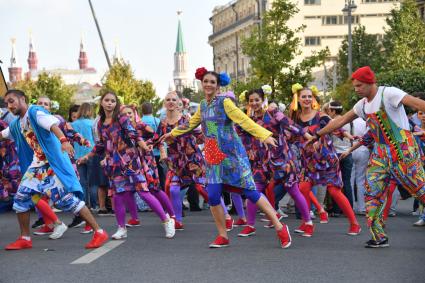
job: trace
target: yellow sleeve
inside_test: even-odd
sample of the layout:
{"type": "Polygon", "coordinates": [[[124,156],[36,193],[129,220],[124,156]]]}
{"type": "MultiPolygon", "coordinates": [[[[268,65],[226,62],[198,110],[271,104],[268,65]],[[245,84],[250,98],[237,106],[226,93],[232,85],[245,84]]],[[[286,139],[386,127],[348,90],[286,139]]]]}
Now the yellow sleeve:
{"type": "Polygon", "coordinates": [[[263,141],[272,135],[272,133],[259,125],[252,120],[241,110],[237,107],[235,105],[229,98],[225,98],[223,104],[224,102],[224,108],[227,115],[232,121],[238,124],[246,131],[261,141],[263,141]]]}
{"type": "Polygon", "coordinates": [[[171,131],[171,135],[174,137],[176,137],[184,134],[189,132],[198,127],[201,122],[201,117],[200,106],[199,106],[196,112],[191,118],[189,121],[189,126],[187,127],[179,127],[175,128],[171,131]]]}

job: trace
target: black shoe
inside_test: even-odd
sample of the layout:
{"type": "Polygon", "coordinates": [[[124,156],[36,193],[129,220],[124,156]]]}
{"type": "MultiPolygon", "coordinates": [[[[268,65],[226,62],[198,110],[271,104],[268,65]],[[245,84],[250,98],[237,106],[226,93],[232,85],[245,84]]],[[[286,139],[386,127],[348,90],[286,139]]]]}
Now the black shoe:
{"type": "Polygon", "coordinates": [[[32,226],[33,229],[37,229],[44,225],[44,221],[43,218],[40,218],[36,220],[32,226]]]}
{"type": "Polygon", "coordinates": [[[367,248],[380,248],[389,247],[388,238],[386,238],[380,241],[370,240],[365,244],[366,249],[367,248]]]}
{"type": "Polygon", "coordinates": [[[79,227],[83,225],[85,225],[86,222],[79,216],[74,216],[72,223],[71,222],[68,226],[68,228],[75,228],[79,227]]]}
{"type": "Polygon", "coordinates": [[[107,214],[109,216],[114,216],[115,214],[114,210],[112,209],[108,209],[107,214]]]}
{"type": "Polygon", "coordinates": [[[190,211],[193,211],[191,212],[196,211],[202,211],[202,210],[199,206],[197,207],[190,207],[190,211]]]}

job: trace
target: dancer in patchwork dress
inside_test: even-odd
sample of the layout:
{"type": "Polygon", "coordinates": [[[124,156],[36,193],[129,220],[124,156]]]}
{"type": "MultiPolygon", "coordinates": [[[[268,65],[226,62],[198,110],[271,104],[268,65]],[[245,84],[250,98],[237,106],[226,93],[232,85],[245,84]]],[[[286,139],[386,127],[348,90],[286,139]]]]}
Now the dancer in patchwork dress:
{"type": "MultiPolygon", "coordinates": [[[[169,198],[161,188],[160,186],[158,170],[153,152],[150,148],[148,150],[138,147],[138,150],[142,166],[146,179],[148,188],[152,195],[156,197],[170,217],[175,219],[175,215],[174,210],[169,198]]],[[[121,108],[121,113],[129,118],[132,125],[136,130],[139,136],[146,139],[153,138],[155,134],[152,128],[151,128],[141,121],[136,109],[135,106],[126,105],[121,108]]],[[[131,206],[129,207],[129,211],[132,217],[126,225],[129,227],[138,226],[140,225],[140,221],[138,220],[136,203],[134,197],[131,201],[131,206]]]]}
{"type": "MultiPolygon", "coordinates": [[[[166,152],[162,144],[160,144],[161,160],[166,160],[168,169],[166,184],[168,184],[170,196],[176,216],[176,229],[180,230],[184,229],[182,221],[182,197],[180,191],[192,184],[207,202],[209,197],[205,189],[205,165],[202,153],[199,147],[204,141],[203,135],[200,129],[195,129],[190,133],[177,138],[167,146],[166,152]]],[[[166,111],[166,116],[161,122],[157,130],[157,135],[161,136],[172,131],[176,127],[183,126],[187,124],[190,118],[186,115],[182,114],[178,107],[180,100],[176,92],[170,92],[165,96],[164,104],[166,111]]]]}
{"type": "MultiPolygon", "coordinates": [[[[327,222],[327,217],[326,213],[315,198],[312,198],[313,195],[311,191],[313,184],[319,184],[326,185],[328,192],[341,209],[349,221],[350,225],[349,230],[347,234],[354,236],[359,234],[361,230],[353,210],[344,194],[341,191],[343,184],[342,185],[341,172],[339,166],[339,161],[330,136],[326,135],[312,145],[303,145],[303,140],[299,144],[300,151],[302,156],[301,161],[302,167],[300,177],[300,189],[309,204],[310,200],[314,200],[314,204],[319,211],[322,222],[327,222]]],[[[319,130],[327,125],[331,120],[327,115],[315,110],[319,108],[312,89],[303,87],[299,84],[293,85],[294,98],[291,107],[291,115],[294,121],[310,134],[315,135],[319,130]]],[[[346,134],[341,130],[339,135],[346,134]]]]}
{"type": "Polygon", "coordinates": [[[105,174],[109,177],[110,188],[114,202],[115,214],[118,226],[117,232],[111,237],[115,239],[127,238],[127,232],[125,224],[126,204],[134,198],[135,190],[140,196],[160,218],[164,226],[165,232],[167,238],[173,238],[175,233],[174,226],[174,220],[167,216],[158,200],[150,193],[143,170],[139,156],[137,146],[141,147],[145,150],[150,150],[134,128],[127,116],[120,115],[120,103],[115,93],[111,92],[107,92],[101,96],[99,111],[100,119],[97,126],[100,140],[96,144],[92,152],[79,159],[79,162],[87,162],[88,159],[96,154],[101,155],[105,153],[105,159],[101,161],[105,174]]]}
{"type": "Polygon", "coordinates": [[[233,122],[237,123],[246,131],[255,136],[268,146],[276,146],[276,141],[271,137],[272,133],[259,126],[234,105],[231,99],[223,95],[219,95],[220,86],[226,86],[231,80],[225,73],[219,74],[212,71],[208,71],[204,68],[199,68],[196,73],[196,78],[201,80],[205,97],[197,111],[190,121],[188,126],[176,128],[169,134],[163,136],[164,139],[171,139],[187,133],[195,129],[201,124],[205,139],[206,182],[210,207],[219,233],[218,237],[210,244],[211,248],[225,247],[229,245],[225,222],[224,212],[220,204],[222,189],[242,193],[264,211],[274,225],[282,248],[288,248],[291,244],[291,238],[287,226],[279,222],[275,211],[267,200],[256,189],[247,155],[242,143],[235,130],[233,122]]]}
{"type": "MultiPolygon", "coordinates": [[[[268,90],[268,86],[264,86],[263,88],[247,92],[246,97],[247,104],[250,110],[250,118],[258,124],[273,133],[273,137],[277,140],[278,144],[277,148],[268,148],[250,135],[243,131],[242,140],[251,163],[251,168],[256,186],[259,192],[263,193],[267,185],[271,185],[271,188],[278,186],[288,191],[301,213],[303,221],[302,225],[294,231],[308,237],[312,237],[314,228],[306,201],[304,197],[300,192],[298,185],[298,169],[295,164],[295,157],[287,142],[285,130],[295,136],[305,137],[307,139],[313,138],[290,119],[277,109],[266,111],[265,98],[264,89],[268,90]]],[[[254,225],[257,206],[249,200],[247,204],[248,225],[237,235],[243,237],[255,234],[255,230],[254,225]]]]}
{"type": "Polygon", "coordinates": [[[365,198],[367,218],[372,238],[364,246],[368,248],[389,247],[388,236],[384,229],[384,221],[382,216],[387,198],[388,184],[391,179],[395,180],[407,190],[413,196],[425,204],[425,173],[422,164],[417,144],[413,135],[409,128],[409,124],[404,105],[420,110],[425,112],[425,101],[409,95],[401,90],[393,87],[377,87],[375,75],[369,66],[358,68],[352,75],[352,83],[356,92],[362,99],[348,112],[338,119],[331,122],[325,127],[317,132],[316,136],[322,136],[360,117],[366,121],[375,142],[369,162],[367,172],[367,180],[365,198]]]}

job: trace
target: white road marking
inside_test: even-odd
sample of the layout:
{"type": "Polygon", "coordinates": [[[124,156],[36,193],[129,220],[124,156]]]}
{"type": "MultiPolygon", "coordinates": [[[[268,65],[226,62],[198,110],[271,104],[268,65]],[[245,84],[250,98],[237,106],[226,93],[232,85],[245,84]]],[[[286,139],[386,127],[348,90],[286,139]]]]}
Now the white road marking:
{"type": "Polygon", "coordinates": [[[70,263],[73,264],[88,264],[94,261],[112,250],[125,242],[126,241],[109,241],[109,242],[102,246],[102,247],[95,249],[89,253],[79,258],[72,262],[70,263]]]}

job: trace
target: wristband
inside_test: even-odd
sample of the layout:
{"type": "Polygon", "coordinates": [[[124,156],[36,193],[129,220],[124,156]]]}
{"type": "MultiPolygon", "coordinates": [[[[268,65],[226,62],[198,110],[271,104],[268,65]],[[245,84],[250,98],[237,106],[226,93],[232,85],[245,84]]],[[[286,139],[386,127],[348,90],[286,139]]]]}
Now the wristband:
{"type": "Polygon", "coordinates": [[[64,143],[68,142],[68,141],[66,137],[61,137],[59,140],[61,144],[65,144],[64,143]]]}

